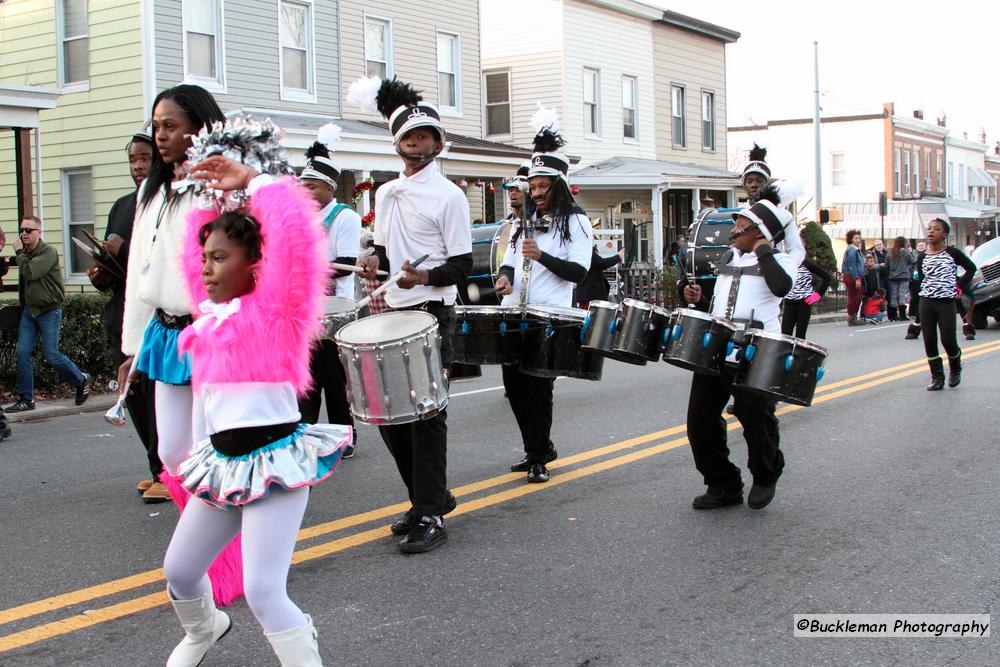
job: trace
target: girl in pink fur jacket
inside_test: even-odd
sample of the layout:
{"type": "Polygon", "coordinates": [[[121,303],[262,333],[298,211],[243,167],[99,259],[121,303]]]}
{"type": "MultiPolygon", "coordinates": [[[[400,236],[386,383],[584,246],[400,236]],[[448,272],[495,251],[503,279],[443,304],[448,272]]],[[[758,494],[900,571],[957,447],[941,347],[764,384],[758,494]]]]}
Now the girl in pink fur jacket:
{"type": "Polygon", "coordinates": [[[191,352],[196,440],[191,455],[178,469],[184,485],[201,502],[191,501],[181,517],[163,561],[170,599],[187,634],[166,663],[171,667],[199,664],[211,646],[230,630],[231,619],[214,605],[205,570],[225,544],[241,531],[245,597],[282,665],[321,665],[313,622],[287,597],[287,574],[311,486],[331,475],[352,435],[350,426],[301,424],[296,398],[308,388],[310,347],[321,325],[323,290],[329,276],[314,201],[294,180],[257,176],[253,169],[220,156],[199,163],[200,176],[219,183],[219,189],[247,188],[251,195],[248,211],[191,211],[182,260],[183,272],[200,317],[179,336],[179,349],[191,352]]]}

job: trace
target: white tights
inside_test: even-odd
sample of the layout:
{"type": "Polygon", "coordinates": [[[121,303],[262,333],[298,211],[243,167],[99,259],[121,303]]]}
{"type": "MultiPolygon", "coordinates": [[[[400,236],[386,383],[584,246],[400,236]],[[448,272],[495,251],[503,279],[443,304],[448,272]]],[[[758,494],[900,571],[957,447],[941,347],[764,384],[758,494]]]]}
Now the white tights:
{"type": "Polygon", "coordinates": [[[155,385],[155,398],[156,424],[158,440],[158,453],[161,460],[169,474],[176,475],[179,466],[188,456],[193,446],[192,424],[193,396],[191,386],[173,385],[157,381],[155,385]]]}
{"type": "Polygon", "coordinates": [[[241,531],[245,596],[252,612],[266,633],[277,633],[303,626],[307,622],[304,614],[288,597],[286,583],[297,534],[310,496],[308,486],[292,490],[273,488],[267,496],[238,509],[222,510],[192,498],[180,518],[165,556],[164,569],[170,591],[175,599],[195,599],[211,587],[205,571],[219,552],[241,531]]]}

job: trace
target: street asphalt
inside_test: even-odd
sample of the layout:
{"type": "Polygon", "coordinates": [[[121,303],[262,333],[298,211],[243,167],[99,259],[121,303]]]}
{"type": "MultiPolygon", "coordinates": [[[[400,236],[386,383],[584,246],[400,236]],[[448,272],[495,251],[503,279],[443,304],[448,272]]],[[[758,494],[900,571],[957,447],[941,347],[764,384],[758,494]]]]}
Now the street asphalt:
{"type": "MultiPolygon", "coordinates": [[[[361,426],[358,453],[313,491],[303,528],[315,527],[301,542],[288,584],[291,597],[315,620],[326,665],[372,665],[957,664],[999,664],[997,638],[794,638],[793,615],[812,613],[992,613],[997,604],[1000,458],[996,454],[1000,328],[981,331],[977,341],[965,341],[966,371],[960,388],[930,394],[921,341],[903,341],[904,327],[893,323],[861,328],[832,323],[812,326],[809,338],[831,350],[815,405],[781,414],[781,439],[787,463],[773,503],[760,512],[743,506],[696,512],[689,503],[704,489],[683,436],[691,374],[663,363],[639,367],[607,360],[602,381],[558,380],[553,440],[560,454],[547,485],[529,485],[506,469],[522,455],[497,366],[484,367],[484,377],[453,383],[449,410],[449,478],[460,507],[447,521],[450,543],[427,555],[400,555],[386,527],[405,505],[402,485],[375,428],[361,426]]],[[[130,424],[118,430],[93,413],[15,424],[13,437],[0,444],[3,532],[0,541],[0,665],[161,665],[183,634],[163,596],[163,579],[155,571],[134,585],[121,579],[158,569],[178,513],[172,504],[142,505],[133,487],[144,476],[144,455],[130,424]],[[111,582],[105,589],[49,599],[111,582]]],[[[230,608],[235,629],[208,654],[203,666],[278,664],[243,599],[230,608]]],[[[745,470],[745,446],[738,430],[729,431],[734,461],[745,470]]]]}

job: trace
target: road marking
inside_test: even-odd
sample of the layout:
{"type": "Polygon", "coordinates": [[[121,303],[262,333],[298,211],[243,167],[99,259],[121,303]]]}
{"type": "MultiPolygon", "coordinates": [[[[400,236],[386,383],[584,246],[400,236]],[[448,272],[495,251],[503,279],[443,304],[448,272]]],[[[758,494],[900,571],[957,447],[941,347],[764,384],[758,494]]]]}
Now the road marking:
{"type": "Polygon", "coordinates": [[[502,385],[500,386],[491,387],[450,394],[448,398],[452,398],[476,394],[487,392],[495,391],[505,389],[502,385]]]}
{"type": "MultiPolygon", "coordinates": [[[[156,607],[169,602],[163,592],[141,597],[6,635],[0,637],[0,653],[12,650],[156,607]]],[[[688,444],[686,436],[663,442],[554,476],[544,485],[524,485],[503,490],[490,495],[462,502],[451,516],[457,516],[531,494],[655,455],[688,444]]],[[[163,580],[162,568],[5,610],[0,612],[0,623],[6,623],[163,580]]],[[[815,405],[924,372],[924,359],[831,384],[813,401],[815,405]],[[878,378],[835,391],[836,387],[857,382],[859,378],[878,378]],[[895,375],[885,375],[893,369],[902,370],[895,375]]],[[[295,565],[391,536],[389,525],[384,525],[294,552],[292,561],[295,565]]],[[[548,467],[555,469],[678,434],[686,430],[686,423],[678,426],[632,438],[555,461],[548,467]]],[[[300,540],[321,535],[393,515],[407,508],[407,503],[400,503],[304,529],[299,534],[300,540]]],[[[456,497],[524,478],[520,473],[509,473],[459,487],[454,490],[456,497]]],[[[963,349],[963,357],[968,359],[1000,350],[1000,340],[963,349]]],[[[781,415],[800,410],[802,406],[786,405],[775,413],[781,415]]],[[[729,420],[727,431],[741,428],[737,421],[729,420]]]]}
{"type": "Polygon", "coordinates": [[[873,329],[865,329],[858,331],[850,332],[849,337],[860,334],[869,333],[887,330],[907,326],[910,324],[884,325],[878,324],[880,325],[873,325],[873,329]]]}

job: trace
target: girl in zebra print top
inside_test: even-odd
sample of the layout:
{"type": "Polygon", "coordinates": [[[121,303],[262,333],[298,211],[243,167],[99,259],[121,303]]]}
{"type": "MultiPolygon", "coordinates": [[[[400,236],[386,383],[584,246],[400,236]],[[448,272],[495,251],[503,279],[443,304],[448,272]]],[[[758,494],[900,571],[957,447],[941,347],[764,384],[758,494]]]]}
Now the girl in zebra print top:
{"type": "Polygon", "coordinates": [[[956,336],[956,303],[961,291],[967,291],[977,267],[966,255],[956,248],[946,244],[950,226],[945,220],[935,219],[928,224],[928,248],[917,258],[917,275],[920,286],[919,318],[932,379],[927,388],[930,392],[944,388],[943,362],[938,349],[938,333],[940,330],[941,343],[948,355],[950,373],[948,383],[950,387],[956,387],[961,381],[961,353],[956,336]],[[964,275],[958,279],[957,267],[964,268],[964,275]]]}

